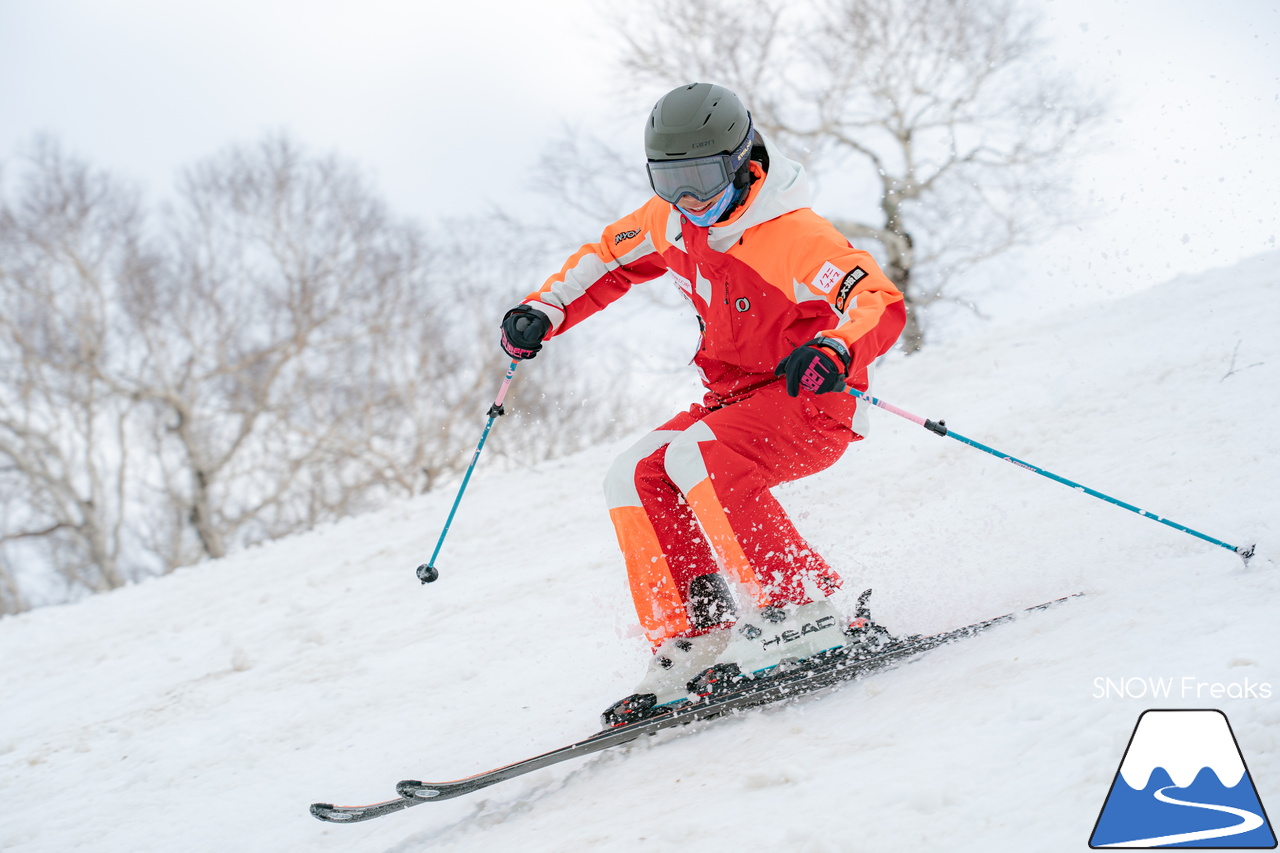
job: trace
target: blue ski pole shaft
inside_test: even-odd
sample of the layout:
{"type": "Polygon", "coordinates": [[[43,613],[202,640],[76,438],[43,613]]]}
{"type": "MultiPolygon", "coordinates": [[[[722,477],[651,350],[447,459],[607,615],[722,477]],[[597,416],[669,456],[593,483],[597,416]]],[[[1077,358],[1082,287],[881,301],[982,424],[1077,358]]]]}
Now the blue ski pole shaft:
{"type": "Polygon", "coordinates": [[[429,562],[421,565],[416,570],[417,576],[423,584],[435,581],[439,575],[435,562],[439,554],[491,429],[497,417],[505,414],[502,404],[510,385],[519,362],[514,359],[510,364],[500,389],[488,412],[488,418],[470,464],[465,474],[444,526],[429,562]]]}
{"type": "Polygon", "coordinates": [[[945,421],[932,421],[910,413],[858,389],[849,388],[850,394],[871,404],[915,423],[938,435],[951,438],[1027,470],[1132,512],[1236,553],[1247,563],[1254,554],[1255,546],[1241,547],[1226,542],[1142,509],[997,450],[953,431],[946,426],[945,421]]]}

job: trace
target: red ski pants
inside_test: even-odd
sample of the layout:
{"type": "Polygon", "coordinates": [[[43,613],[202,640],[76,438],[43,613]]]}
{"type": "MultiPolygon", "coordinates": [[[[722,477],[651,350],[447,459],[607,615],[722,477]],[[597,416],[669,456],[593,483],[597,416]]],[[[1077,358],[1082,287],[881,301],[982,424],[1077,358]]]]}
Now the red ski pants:
{"type": "Polygon", "coordinates": [[[688,610],[690,581],[702,575],[721,570],[761,607],[812,601],[806,582],[826,596],[839,587],[842,580],[802,538],[770,491],[771,487],[821,471],[837,461],[857,435],[850,427],[856,400],[846,395],[788,397],[782,383],[773,383],[739,401],[713,410],[697,404],[641,439],[612,464],[605,486],[610,512],[624,557],[639,621],[655,647],[670,637],[701,634],[709,629],[692,625],[688,610]]]}

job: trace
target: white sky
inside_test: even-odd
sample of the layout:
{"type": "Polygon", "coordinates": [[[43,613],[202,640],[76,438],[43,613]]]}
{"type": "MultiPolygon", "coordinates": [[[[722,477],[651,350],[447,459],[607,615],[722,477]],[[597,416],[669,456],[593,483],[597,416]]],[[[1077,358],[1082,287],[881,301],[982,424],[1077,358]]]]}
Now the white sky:
{"type": "Polygon", "coordinates": [[[220,0],[216,4],[165,0],[0,0],[0,155],[9,156],[36,131],[51,131],[84,157],[138,179],[153,193],[166,192],[178,170],[235,142],[254,141],[266,132],[283,130],[316,152],[337,152],[369,169],[397,210],[426,218],[451,211],[475,212],[500,195],[499,176],[513,181],[561,119],[576,111],[584,80],[594,82],[583,0],[534,3],[500,2],[423,3],[410,0],[220,0]]]}
{"type": "MultiPolygon", "coordinates": [[[[540,151],[565,123],[617,134],[619,104],[646,100],[625,90],[610,64],[604,3],[573,0],[425,3],[408,0],[368,0],[359,4],[327,0],[222,0],[216,4],[159,0],[0,0],[0,158],[9,159],[37,132],[51,132],[77,154],[140,183],[153,197],[165,194],[178,170],[235,142],[253,141],[268,131],[283,130],[315,152],[336,152],[368,169],[395,210],[425,219],[528,203],[525,181],[540,151]]],[[[1129,290],[1275,248],[1280,190],[1280,14],[1276,0],[1208,4],[1194,0],[1032,0],[1046,14],[1057,57],[1117,91],[1110,145],[1086,162],[1079,187],[1102,202],[1097,223],[983,275],[1013,278],[1025,285],[993,313],[1011,315],[1129,290]]],[[[638,158],[641,115],[634,123],[638,158]]],[[[818,210],[836,202],[819,196],[818,210]]]]}
{"type": "Polygon", "coordinates": [[[1171,275],[1220,266],[1276,247],[1280,216],[1280,50],[1280,5],[1273,0],[1208,3],[1185,0],[1121,2],[1114,0],[1049,0],[1043,3],[1062,61],[1077,60],[1083,77],[1107,82],[1116,94],[1111,139],[1080,171],[1079,188],[1103,200],[1099,218],[1090,226],[1027,255],[1027,277],[1047,276],[1051,264],[1061,265],[1048,287],[1062,286],[1064,277],[1094,282],[1074,291],[1085,296],[1119,292],[1168,279],[1171,275]]]}

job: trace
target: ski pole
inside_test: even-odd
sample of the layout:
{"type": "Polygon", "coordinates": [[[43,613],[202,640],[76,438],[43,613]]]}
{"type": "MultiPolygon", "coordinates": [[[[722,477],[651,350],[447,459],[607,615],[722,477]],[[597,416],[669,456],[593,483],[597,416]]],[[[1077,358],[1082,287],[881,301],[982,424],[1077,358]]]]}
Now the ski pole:
{"type": "Polygon", "coordinates": [[[417,567],[416,574],[423,584],[434,582],[439,576],[435,563],[472,474],[491,429],[497,417],[504,415],[503,401],[511,383],[519,360],[513,360],[510,364],[498,393],[488,412],[488,418],[471,462],[465,474],[430,561],[417,567]]]}
{"type": "Polygon", "coordinates": [[[1250,558],[1254,556],[1255,546],[1242,547],[1233,545],[1124,502],[992,448],[949,429],[943,420],[932,421],[913,414],[857,389],[848,388],[850,394],[871,404],[915,423],[940,436],[949,437],[1030,471],[1092,496],[1236,553],[1244,560],[1246,567],[1250,558]]]}

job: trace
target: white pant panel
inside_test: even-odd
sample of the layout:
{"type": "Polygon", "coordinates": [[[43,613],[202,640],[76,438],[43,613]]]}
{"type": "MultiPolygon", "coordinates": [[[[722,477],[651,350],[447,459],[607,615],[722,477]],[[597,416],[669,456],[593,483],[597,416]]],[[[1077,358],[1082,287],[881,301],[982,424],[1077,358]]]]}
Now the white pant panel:
{"type": "Polygon", "coordinates": [[[616,458],[608,470],[604,483],[605,496],[608,508],[612,509],[629,506],[641,506],[639,494],[635,484],[635,469],[642,460],[681,435],[679,431],[665,430],[657,430],[647,434],[616,458]]]}
{"type": "Polygon", "coordinates": [[[716,437],[711,428],[703,421],[699,421],[682,432],[677,433],[677,437],[671,440],[665,458],[665,469],[669,478],[685,494],[709,476],[700,450],[698,446],[699,442],[715,441],[716,437]]]}

